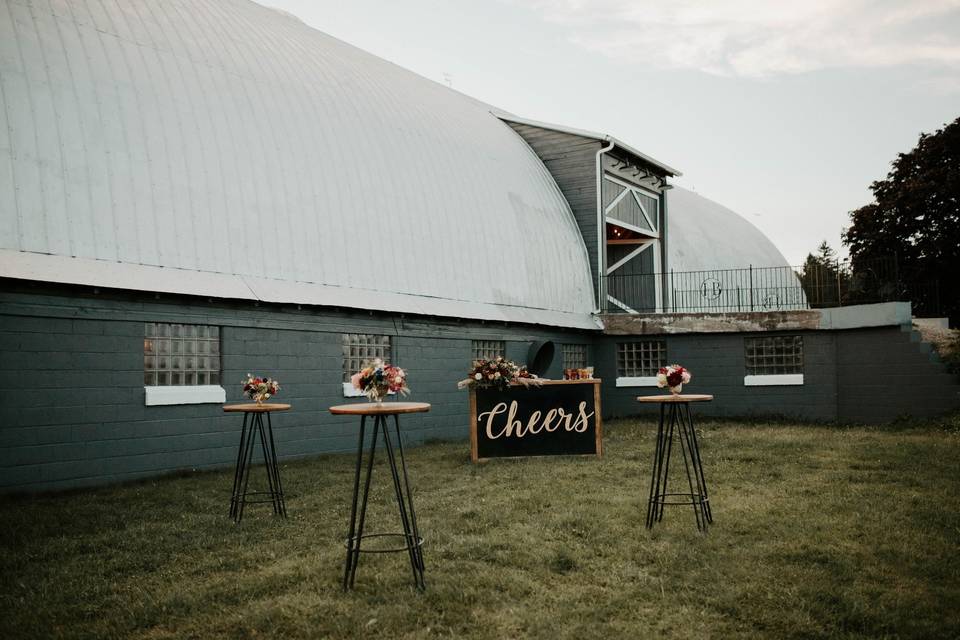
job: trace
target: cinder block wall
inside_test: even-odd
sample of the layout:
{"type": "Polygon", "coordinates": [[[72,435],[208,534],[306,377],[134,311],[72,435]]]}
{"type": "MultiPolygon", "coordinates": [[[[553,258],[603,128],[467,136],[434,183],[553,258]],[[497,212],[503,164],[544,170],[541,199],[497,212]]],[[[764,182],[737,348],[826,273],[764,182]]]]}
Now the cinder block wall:
{"type": "Polygon", "coordinates": [[[960,407],[960,377],[948,373],[944,365],[928,343],[922,342],[917,332],[888,328],[837,332],[838,411],[841,419],[862,422],[885,422],[900,416],[930,417],[942,414],[960,407]]]}
{"type": "Polygon", "coordinates": [[[605,336],[596,341],[597,370],[604,379],[603,392],[604,412],[610,415],[655,415],[656,406],[641,405],[634,399],[639,395],[663,393],[655,387],[616,387],[616,345],[620,342],[660,339],[666,342],[668,360],[689,367],[694,377],[691,384],[684,386],[684,392],[713,394],[714,402],[697,404],[698,414],[722,416],[780,415],[811,420],[883,423],[901,416],[932,417],[960,407],[960,378],[948,372],[931,351],[930,345],[921,342],[917,333],[897,327],[829,331],[791,331],[784,334],[804,336],[804,384],[795,386],[745,386],[745,338],[772,335],[768,333],[727,333],[637,336],[605,336]]]}
{"type": "Polygon", "coordinates": [[[276,400],[293,404],[293,411],[274,415],[277,446],[282,459],[355,449],[357,420],[329,415],[328,406],[366,400],[344,397],[342,391],[342,333],[390,334],[394,362],[410,370],[411,399],[433,403],[432,412],[403,417],[405,442],[414,445],[429,439],[466,439],[468,435],[468,395],[455,387],[470,366],[472,338],[506,340],[507,355],[524,361],[532,341],[554,340],[558,348],[551,376],[560,377],[560,343],[591,343],[591,333],[541,330],[534,327],[416,319],[361,313],[310,310],[124,294],[93,294],[88,291],[0,292],[0,374],[16,391],[0,399],[0,491],[55,489],[123,481],[183,469],[202,469],[234,464],[241,416],[223,413],[219,404],[144,407],[143,368],[144,321],[214,324],[221,327],[222,375],[228,403],[242,401],[241,380],[247,372],[269,374],[281,381],[282,393],[276,400]]]}
{"type": "MultiPolygon", "coordinates": [[[[562,343],[585,343],[602,385],[605,416],[644,414],[652,411],[635,402],[636,395],[659,392],[654,388],[616,388],[616,342],[646,338],[492,323],[463,322],[351,312],[119,293],[95,294],[90,289],[19,285],[0,289],[0,373],[10,390],[0,400],[0,491],[57,489],[122,481],[178,470],[231,466],[235,459],[241,417],[223,414],[218,404],[144,407],[143,344],[144,322],[177,322],[221,326],[223,384],[229,402],[241,401],[240,382],[246,372],[268,373],[281,380],[282,400],[293,404],[293,411],[276,415],[276,441],[282,459],[355,449],[356,425],[353,419],[330,416],[328,406],[357,400],[342,397],[342,333],[370,333],[392,335],[393,361],[410,370],[411,399],[431,402],[432,412],[403,418],[406,443],[413,445],[431,439],[468,439],[467,393],[455,388],[470,364],[472,339],[505,340],[507,356],[525,363],[531,342],[553,340],[557,349],[550,377],[561,377],[562,343]]],[[[668,360],[689,366],[696,376],[687,391],[715,394],[717,401],[697,407],[702,415],[789,415],[808,419],[877,422],[908,414],[928,417],[960,406],[960,386],[913,333],[894,328],[804,332],[805,385],[792,387],[744,387],[744,337],[755,334],[666,335],[668,360]]]]}

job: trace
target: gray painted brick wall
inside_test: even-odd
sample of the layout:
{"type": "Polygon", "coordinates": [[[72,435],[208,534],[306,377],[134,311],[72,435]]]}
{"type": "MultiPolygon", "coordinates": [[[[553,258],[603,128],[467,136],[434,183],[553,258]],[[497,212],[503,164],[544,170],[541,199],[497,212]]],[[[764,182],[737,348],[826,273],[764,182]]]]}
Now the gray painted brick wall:
{"type": "Polygon", "coordinates": [[[564,341],[583,342],[593,339],[589,334],[499,324],[420,320],[355,313],[165,299],[153,301],[136,295],[52,295],[17,292],[0,292],[0,374],[24,390],[0,402],[0,490],[44,490],[123,481],[177,470],[229,466],[235,462],[241,416],[223,413],[217,404],[144,407],[143,370],[143,323],[147,321],[206,323],[221,326],[222,376],[228,402],[242,401],[241,380],[247,372],[270,374],[282,383],[281,401],[293,404],[293,411],[274,415],[276,443],[282,459],[355,449],[357,421],[327,412],[330,405],[366,401],[342,396],[342,333],[363,332],[391,335],[393,362],[410,369],[411,399],[433,403],[432,412],[402,417],[405,442],[416,444],[432,439],[465,439],[468,434],[468,394],[455,387],[470,365],[472,339],[504,339],[509,356],[524,360],[532,340],[545,340],[564,341]]]}
{"type": "Polygon", "coordinates": [[[616,345],[620,342],[661,339],[666,342],[668,363],[680,363],[692,371],[693,379],[684,392],[714,394],[715,401],[696,405],[699,414],[723,416],[780,415],[812,420],[856,422],[886,422],[900,416],[932,417],[960,407],[960,381],[935,360],[928,347],[897,327],[836,331],[801,331],[804,341],[804,384],[796,386],[745,386],[744,338],[769,334],[734,333],[650,336],[605,336],[596,342],[598,373],[606,380],[602,388],[605,413],[612,415],[654,414],[658,409],[641,405],[635,401],[636,396],[663,393],[655,387],[616,387],[616,345]]]}
{"type": "MultiPolygon", "coordinates": [[[[455,388],[470,364],[471,339],[505,339],[508,357],[525,362],[531,341],[554,340],[557,352],[549,376],[561,377],[563,342],[588,344],[588,358],[602,379],[605,416],[649,413],[634,401],[636,395],[659,392],[654,388],[616,388],[615,343],[636,338],[504,324],[383,316],[367,313],[208,301],[127,294],[96,295],[77,289],[36,290],[0,289],[0,375],[18,390],[0,401],[0,491],[54,489],[123,481],[177,470],[231,466],[234,462],[241,416],[223,414],[218,404],[144,407],[142,356],[143,322],[154,321],[215,324],[221,327],[223,384],[229,402],[241,401],[240,381],[247,372],[271,374],[284,386],[278,400],[293,404],[293,411],[275,415],[275,434],[281,459],[355,450],[356,420],[329,415],[328,406],[364,400],[342,397],[342,332],[365,332],[392,335],[393,361],[410,370],[411,400],[431,402],[432,412],[402,418],[406,443],[416,444],[433,439],[466,439],[468,435],[467,393],[455,388]]],[[[695,377],[687,391],[715,394],[716,402],[697,406],[699,413],[717,415],[783,414],[821,420],[885,421],[902,414],[931,415],[960,406],[960,385],[911,333],[890,329],[804,332],[806,384],[796,387],[743,387],[743,334],[665,335],[669,360],[690,367],[695,377]]]]}
{"type": "Polygon", "coordinates": [[[956,376],[945,373],[945,368],[930,350],[930,345],[920,342],[918,333],[891,328],[840,332],[837,341],[839,412],[844,419],[866,422],[883,422],[899,416],[934,416],[957,408],[960,404],[960,388],[956,376]]]}

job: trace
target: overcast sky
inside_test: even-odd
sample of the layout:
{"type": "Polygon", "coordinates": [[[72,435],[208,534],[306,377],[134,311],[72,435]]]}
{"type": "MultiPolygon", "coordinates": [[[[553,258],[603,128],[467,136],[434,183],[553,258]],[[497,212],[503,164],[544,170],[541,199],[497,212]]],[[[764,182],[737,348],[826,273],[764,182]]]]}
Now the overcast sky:
{"type": "Polygon", "coordinates": [[[622,0],[260,0],[295,15],[309,25],[420,74],[523,117],[608,133],[685,173],[675,182],[733,209],[764,231],[794,265],[825,239],[838,249],[848,211],[871,201],[870,183],[885,176],[896,153],[911,150],[921,132],[931,132],[960,115],[960,0],[873,1],[865,0],[804,0],[787,3],[758,0],[728,0],[713,2],[622,0]]]}

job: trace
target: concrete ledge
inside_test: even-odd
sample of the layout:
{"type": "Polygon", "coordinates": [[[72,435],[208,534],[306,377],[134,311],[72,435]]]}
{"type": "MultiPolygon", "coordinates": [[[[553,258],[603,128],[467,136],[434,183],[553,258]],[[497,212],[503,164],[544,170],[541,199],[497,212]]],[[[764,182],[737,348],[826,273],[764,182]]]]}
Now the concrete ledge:
{"type": "Polygon", "coordinates": [[[941,330],[945,330],[949,329],[949,318],[945,317],[933,318],[920,318],[914,317],[912,320],[913,324],[930,329],[941,330]]]}
{"type": "Polygon", "coordinates": [[[605,314],[601,316],[605,335],[659,335],[705,333],[729,333],[812,330],[832,330],[909,325],[911,321],[911,307],[909,302],[891,302],[836,308],[783,311],[724,313],[605,314]]]}
{"type": "Polygon", "coordinates": [[[831,308],[816,310],[820,315],[820,329],[850,329],[874,327],[910,325],[912,319],[911,306],[910,302],[887,302],[882,303],[831,308]]]}

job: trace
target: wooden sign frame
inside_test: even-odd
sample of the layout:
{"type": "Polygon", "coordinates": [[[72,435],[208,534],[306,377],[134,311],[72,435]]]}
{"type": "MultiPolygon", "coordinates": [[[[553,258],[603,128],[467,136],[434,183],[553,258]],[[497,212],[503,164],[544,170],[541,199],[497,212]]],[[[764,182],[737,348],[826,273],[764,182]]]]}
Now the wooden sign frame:
{"type": "MultiPolygon", "coordinates": [[[[542,380],[542,386],[566,385],[579,385],[590,384],[594,385],[593,399],[594,403],[595,437],[595,450],[591,453],[545,454],[540,455],[594,455],[601,458],[603,454],[603,432],[601,398],[600,391],[601,379],[586,379],[584,380],[542,380]]],[[[471,386],[469,393],[470,413],[471,424],[470,428],[471,460],[475,463],[489,461],[489,457],[479,457],[477,398],[477,390],[471,386]]],[[[535,395],[541,386],[529,386],[525,391],[535,395]]],[[[514,388],[525,386],[514,382],[510,386],[514,388]]],[[[516,456],[496,456],[499,457],[527,457],[521,453],[516,456]]]]}

